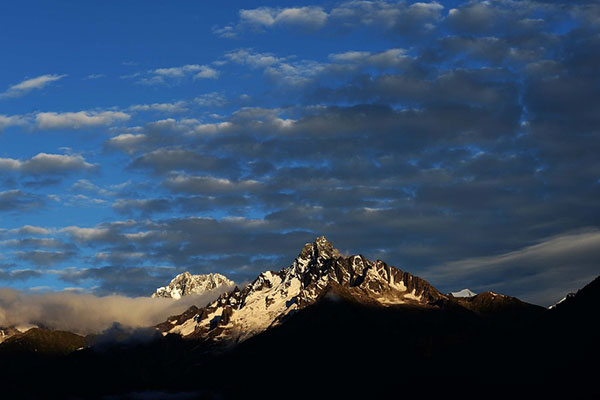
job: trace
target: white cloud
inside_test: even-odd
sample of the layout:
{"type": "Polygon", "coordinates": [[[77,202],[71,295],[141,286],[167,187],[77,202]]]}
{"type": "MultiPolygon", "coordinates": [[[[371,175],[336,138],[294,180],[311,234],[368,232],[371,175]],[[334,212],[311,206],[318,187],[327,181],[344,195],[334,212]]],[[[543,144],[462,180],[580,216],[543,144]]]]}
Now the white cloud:
{"type": "Polygon", "coordinates": [[[246,180],[234,181],[227,179],[219,178],[208,176],[189,176],[179,175],[168,178],[165,182],[165,186],[176,192],[197,193],[210,194],[236,192],[257,189],[261,184],[260,182],[253,180],[246,180]]]}
{"type": "Polygon", "coordinates": [[[349,64],[356,64],[381,68],[402,67],[413,58],[406,55],[405,49],[393,48],[378,53],[374,53],[363,51],[350,51],[342,53],[330,54],[329,58],[336,63],[349,64]]]}
{"type": "Polygon", "coordinates": [[[256,9],[240,10],[239,14],[240,20],[240,25],[254,27],[291,26],[315,30],[324,26],[327,20],[328,15],[322,8],[313,6],[293,8],[279,8],[261,7],[256,9]]]}
{"type": "Polygon", "coordinates": [[[247,65],[253,68],[260,68],[264,69],[265,76],[278,83],[293,86],[297,86],[308,82],[311,77],[324,70],[327,64],[325,64],[309,60],[302,60],[295,62],[287,61],[290,57],[277,57],[270,53],[258,53],[251,49],[237,49],[226,54],[225,57],[231,61],[241,65],[247,65]]]}
{"type": "Polygon", "coordinates": [[[160,68],[141,73],[137,73],[129,77],[139,78],[137,82],[142,84],[149,85],[166,84],[170,82],[187,78],[200,79],[217,79],[219,76],[219,71],[207,65],[189,64],[176,67],[160,68]]]}
{"type": "Polygon", "coordinates": [[[225,57],[231,61],[240,64],[244,65],[248,65],[254,68],[263,68],[275,64],[281,63],[284,59],[277,57],[271,53],[258,53],[253,51],[253,49],[237,49],[226,54],[225,57]]]}
{"type": "Polygon", "coordinates": [[[70,226],[61,229],[61,231],[69,234],[76,240],[83,242],[98,240],[101,240],[105,238],[109,235],[110,231],[108,228],[83,228],[75,226],[70,226]]]}
{"type": "Polygon", "coordinates": [[[40,129],[76,129],[103,126],[125,121],[129,119],[130,115],[126,113],[118,111],[103,111],[99,112],[93,111],[82,111],[78,112],[67,112],[63,113],[49,112],[37,113],[35,120],[36,126],[40,129]]]}
{"type": "Polygon", "coordinates": [[[216,70],[210,67],[206,66],[202,66],[202,69],[194,75],[194,78],[203,79],[215,79],[219,76],[219,72],[216,70]]]}
{"type": "Polygon", "coordinates": [[[6,128],[10,127],[11,126],[19,126],[26,125],[27,121],[25,117],[18,115],[8,116],[0,114],[0,132],[1,132],[6,128]]]}
{"type": "Polygon", "coordinates": [[[234,125],[230,122],[226,121],[225,122],[215,123],[211,123],[199,124],[193,127],[193,130],[189,131],[186,135],[193,135],[198,134],[202,135],[207,134],[213,134],[231,129],[234,125]]]}
{"type": "Polygon", "coordinates": [[[147,136],[144,134],[138,134],[124,133],[111,138],[106,142],[109,146],[113,147],[125,152],[130,153],[137,151],[142,144],[147,140],[147,136]]]}
{"type": "Polygon", "coordinates": [[[216,92],[207,93],[199,96],[194,99],[194,100],[198,105],[206,107],[219,107],[225,105],[227,102],[227,100],[223,94],[216,92]]]}
{"type": "Polygon", "coordinates": [[[42,89],[51,83],[60,80],[68,75],[46,74],[33,78],[25,80],[17,84],[11,86],[4,92],[0,94],[0,98],[13,97],[17,97],[22,96],[28,93],[33,90],[42,89]]]}
{"type": "Polygon", "coordinates": [[[178,101],[171,103],[164,103],[142,104],[134,105],[129,107],[129,110],[134,111],[153,111],[167,113],[176,113],[185,112],[189,109],[186,108],[187,103],[184,101],[178,101]]]}
{"type": "Polygon", "coordinates": [[[28,235],[47,235],[51,233],[51,230],[42,227],[29,225],[25,225],[20,228],[11,230],[10,232],[15,234],[28,235]]]}
{"type": "Polygon", "coordinates": [[[74,190],[94,193],[101,196],[115,196],[116,192],[103,188],[86,179],[80,179],[70,187],[74,190]]]}
{"type": "Polygon", "coordinates": [[[87,162],[82,156],[76,155],[67,155],[40,153],[28,160],[23,160],[8,158],[0,158],[0,171],[25,173],[37,175],[40,174],[61,174],[76,171],[91,169],[96,166],[87,162]]]}
{"type": "Polygon", "coordinates": [[[305,27],[312,29],[318,29],[324,26],[329,15],[319,7],[302,7],[300,8],[289,8],[281,10],[275,17],[275,24],[305,27]]]}
{"type": "Polygon", "coordinates": [[[376,29],[406,31],[427,31],[433,29],[433,24],[441,19],[441,13],[444,7],[435,1],[430,3],[418,2],[411,4],[402,1],[362,0],[352,0],[339,3],[332,7],[329,11],[317,6],[293,7],[287,8],[261,7],[253,9],[243,9],[239,11],[239,20],[235,23],[213,29],[213,33],[225,38],[237,38],[244,32],[249,30],[260,31],[281,27],[302,29],[312,31],[320,30],[327,26],[345,29],[353,29],[368,26],[376,29]]]}

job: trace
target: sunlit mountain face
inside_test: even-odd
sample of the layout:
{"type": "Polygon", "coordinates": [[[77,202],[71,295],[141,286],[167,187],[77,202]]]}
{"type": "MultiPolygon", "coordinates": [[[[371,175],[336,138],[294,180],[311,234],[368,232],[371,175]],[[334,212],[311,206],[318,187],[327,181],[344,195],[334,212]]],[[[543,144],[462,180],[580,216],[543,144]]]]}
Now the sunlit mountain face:
{"type": "Polygon", "coordinates": [[[226,1],[224,5],[206,1],[53,2],[29,0],[0,5],[0,364],[13,367],[0,375],[16,392],[28,386],[36,399],[50,396],[14,377],[31,377],[41,388],[56,387],[56,380],[73,377],[60,395],[169,398],[168,393],[197,398],[317,395],[308,389],[329,382],[334,397],[386,398],[414,394],[422,398],[436,376],[445,397],[491,395],[500,382],[511,382],[506,392],[594,398],[586,363],[598,356],[593,315],[600,256],[600,8],[597,0],[435,0],[226,1]],[[482,386],[464,386],[449,390],[472,375],[482,386]],[[403,385],[398,376],[412,377],[413,386],[403,385]],[[233,380],[245,389],[227,390],[233,380]]]}

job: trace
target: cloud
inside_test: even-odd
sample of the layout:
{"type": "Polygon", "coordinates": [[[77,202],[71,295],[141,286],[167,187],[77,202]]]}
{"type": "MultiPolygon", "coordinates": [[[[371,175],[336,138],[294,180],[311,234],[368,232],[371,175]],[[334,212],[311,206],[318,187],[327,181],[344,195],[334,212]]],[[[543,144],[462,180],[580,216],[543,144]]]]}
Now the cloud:
{"type": "Polygon", "coordinates": [[[142,155],[134,160],[130,166],[131,168],[148,169],[157,174],[164,174],[173,171],[181,170],[190,171],[197,171],[216,172],[223,175],[229,175],[236,174],[239,169],[237,162],[231,159],[215,157],[209,154],[203,154],[190,150],[179,148],[161,148],[142,155]]]}
{"type": "Polygon", "coordinates": [[[320,7],[309,6],[311,7],[287,8],[282,8],[278,9],[266,7],[246,10],[240,10],[239,15],[241,24],[256,27],[270,27],[278,25],[295,26],[311,29],[319,29],[324,25],[328,16],[320,7]]]}
{"type": "Polygon", "coordinates": [[[36,324],[53,329],[65,330],[82,334],[99,333],[111,327],[115,322],[127,327],[150,327],[166,320],[167,316],[179,314],[184,311],[192,305],[203,306],[215,299],[221,294],[222,290],[216,290],[203,295],[187,296],[178,301],[170,299],[155,299],[147,297],[132,298],[121,296],[108,296],[100,297],[88,294],[81,294],[65,292],[34,294],[8,289],[0,289],[0,326],[7,326],[36,324]]]}
{"type": "Polygon", "coordinates": [[[219,107],[223,106],[227,104],[227,99],[223,94],[216,92],[212,92],[197,96],[194,100],[194,102],[203,107],[219,107]]]}
{"type": "Polygon", "coordinates": [[[120,199],[113,203],[113,207],[118,213],[125,214],[140,213],[143,215],[149,215],[155,213],[166,212],[173,209],[173,204],[170,199],[159,198],[161,199],[120,199]]]}
{"type": "Polygon", "coordinates": [[[91,128],[100,126],[104,126],[126,121],[130,119],[130,115],[120,111],[80,111],[78,112],[67,112],[63,113],[49,112],[42,112],[37,114],[35,118],[35,124],[38,129],[72,129],[91,128]]]}
{"type": "Polygon", "coordinates": [[[34,250],[29,251],[23,251],[15,252],[16,258],[22,261],[28,262],[37,266],[42,267],[46,267],[54,265],[59,264],[69,259],[75,255],[75,253],[70,251],[56,251],[34,250]]]}
{"type": "Polygon", "coordinates": [[[447,288],[470,287],[476,291],[493,290],[519,297],[527,301],[547,306],[555,303],[568,293],[580,289],[599,275],[597,261],[600,256],[600,232],[596,230],[568,233],[544,239],[540,243],[517,250],[496,255],[458,260],[428,270],[425,276],[433,283],[447,288]]]}
{"type": "Polygon", "coordinates": [[[164,103],[142,104],[134,105],[129,107],[130,111],[138,112],[142,112],[151,111],[165,113],[180,113],[188,111],[187,104],[184,100],[172,103],[164,103]]]}
{"type": "Polygon", "coordinates": [[[125,133],[113,137],[107,141],[107,146],[115,148],[125,152],[129,152],[131,153],[136,152],[139,147],[145,143],[147,139],[147,135],[140,133],[139,134],[125,133]]]}
{"type": "Polygon", "coordinates": [[[181,78],[191,74],[198,77],[197,75],[199,74],[204,78],[216,78],[217,74],[215,70],[210,67],[203,65],[190,64],[179,67],[161,68],[151,71],[156,75],[173,78],[181,78]]]}
{"type": "Polygon", "coordinates": [[[37,226],[25,225],[21,227],[10,231],[12,233],[20,235],[47,235],[51,233],[52,231],[46,228],[37,226]]]}
{"type": "Polygon", "coordinates": [[[74,226],[70,226],[61,229],[61,232],[65,232],[69,234],[76,240],[81,242],[103,240],[110,236],[110,230],[107,228],[85,228],[74,226]]]}
{"type": "Polygon", "coordinates": [[[198,176],[176,175],[166,179],[164,185],[174,192],[183,193],[206,194],[238,193],[248,191],[257,190],[261,186],[260,182],[253,180],[246,180],[234,181],[222,178],[217,178],[210,176],[198,176]]]}
{"type": "Polygon", "coordinates": [[[216,69],[208,65],[190,64],[181,66],[163,68],[159,68],[152,70],[138,73],[130,76],[137,79],[137,83],[148,85],[161,85],[174,83],[178,83],[185,79],[217,79],[221,73],[216,69]]]}
{"type": "Polygon", "coordinates": [[[367,1],[354,0],[336,4],[328,10],[318,6],[309,6],[284,8],[262,7],[251,9],[243,9],[239,11],[239,19],[237,23],[214,28],[213,33],[226,38],[238,38],[244,31],[258,32],[279,27],[294,28],[298,30],[312,32],[328,28],[336,30],[346,30],[367,27],[390,32],[397,32],[405,34],[410,34],[427,32],[433,29],[435,24],[442,19],[443,6],[436,2],[427,3],[417,2],[409,5],[405,2],[367,1]]]}
{"type": "Polygon", "coordinates": [[[441,13],[444,8],[441,4],[434,2],[428,3],[418,2],[411,4],[404,2],[370,1],[355,0],[341,3],[334,7],[330,13],[330,21],[341,29],[355,29],[361,27],[368,27],[407,34],[425,32],[432,29],[433,25],[441,18],[441,13]]]}
{"type": "Polygon", "coordinates": [[[10,116],[2,115],[0,113],[0,133],[5,129],[12,126],[23,126],[27,124],[27,120],[28,119],[23,116],[19,115],[14,115],[10,116]]]}
{"type": "Polygon", "coordinates": [[[256,52],[252,49],[236,49],[238,50],[231,51],[225,54],[226,58],[236,63],[244,65],[248,65],[254,68],[263,68],[275,64],[279,63],[284,60],[277,57],[271,53],[260,53],[256,52]]]}
{"type": "Polygon", "coordinates": [[[11,86],[4,92],[0,93],[0,99],[4,98],[15,97],[19,97],[25,95],[30,92],[34,90],[39,90],[44,88],[51,83],[60,80],[68,75],[46,74],[33,78],[25,80],[17,84],[11,86]]]}
{"type": "Polygon", "coordinates": [[[45,199],[38,195],[15,189],[13,190],[4,191],[0,192],[0,212],[13,211],[13,212],[31,210],[41,208],[45,203],[45,199]]]}
{"type": "MultiPolygon", "coordinates": [[[[14,282],[15,281],[25,281],[32,278],[37,278],[43,275],[40,271],[32,270],[20,270],[6,271],[0,270],[0,281],[14,282]]],[[[0,315],[2,312],[0,308],[0,315]]]]}
{"type": "Polygon", "coordinates": [[[17,172],[30,175],[61,175],[74,172],[94,169],[96,166],[85,161],[84,157],[77,155],[65,155],[40,153],[30,159],[26,160],[22,160],[7,158],[0,158],[0,171],[7,172],[17,172]]]}

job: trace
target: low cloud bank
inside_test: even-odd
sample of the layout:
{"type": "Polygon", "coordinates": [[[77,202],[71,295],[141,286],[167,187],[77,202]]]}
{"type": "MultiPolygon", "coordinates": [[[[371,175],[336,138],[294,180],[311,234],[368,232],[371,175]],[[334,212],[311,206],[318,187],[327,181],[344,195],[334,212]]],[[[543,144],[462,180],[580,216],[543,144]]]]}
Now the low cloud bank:
{"type": "Polygon", "coordinates": [[[99,296],[66,292],[57,292],[38,294],[33,294],[12,289],[0,289],[0,327],[29,325],[34,324],[52,329],[65,330],[81,334],[99,333],[113,327],[116,323],[124,327],[138,328],[152,326],[164,321],[169,316],[178,314],[184,311],[192,305],[201,307],[214,300],[220,295],[231,288],[223,287],[201,295],[190,295],[178,300],[162,298],[153,298],[139,297],[133,298],[122,296],[99,296]]]}

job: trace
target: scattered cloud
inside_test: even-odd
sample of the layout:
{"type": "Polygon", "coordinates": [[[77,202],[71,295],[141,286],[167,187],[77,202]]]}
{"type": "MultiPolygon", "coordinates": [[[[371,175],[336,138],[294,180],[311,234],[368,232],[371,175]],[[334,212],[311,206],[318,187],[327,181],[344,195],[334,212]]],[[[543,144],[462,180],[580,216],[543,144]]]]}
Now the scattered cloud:
{"type": "Polygon", "coordinates": [[[27,79],[17,84],[11,86],[5,91],[0,94],[0,99],[4,98],[17,97],[23,96],[34,90],[39,90],[44,88],[53,82],[57,81],[67,76],[68,75],[50,74],[46,74],[33,78],[27,79]]]}
{"type": "Polygon", "coordinates": [[[24,160],[5,158],[0,158],[0,171],[5,172],[18,172],[27,175],[63,175],[69,173],[94,169],[96,166],[85,161],[83,157],[79,155],[67,155],[40,153],[30,159],[24,160]]]}
{"type": "Polygon", "coordinates": [[[37,114],[35,118],[35,124],[38,129],[74,129],[91,128],[110,125],[117,123],[124,122],[130,119],[130,115],[120,111],[80,111],[78,112],[66,112],[62,113],[52,112],[42,112],[37,114]]]}
{"type": "Polygon", "coordinates": [[[221,73],[216,69],[208,65],[190,64],[181,66],[175,67],[158,68],[153,70],[137,73],[130,76],[136,79],[136,82],[145,85],[161,85],[174,83],[178,83],[185,79],[217,79],[221,73]]]}
{"type": "Polygon", "coordinates": [[[188,111],[187,104],[184,100],[171,103],[162,103],[142,104],[134,105],[129,107],[129,111],[140,112],[151,111],[155,112],[168,113],[182,113],[188,111]]]}
{"type": "Polygon", "coordinates": [[[213,33],[225,38],[237,38],[245,32],[261,32],[265,30],[283,27],[295,29],[307,32],[312,32],[328,28],[336,30],[346,30],[367,27],[385,31],[406,34],[417,34],[427,32],[434,29],[436,23],[442,19],[442,13],[444,6],[436,2],[425,3],[421,2],[410,4],[403,2],[354,0],[339,3],[327,10],[319,6],[310,6],[283,8],[263,7],[239,10],[239,21],[222,27],[213,27],[213,33]]]}

